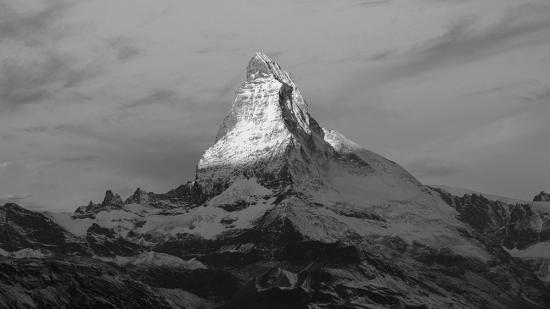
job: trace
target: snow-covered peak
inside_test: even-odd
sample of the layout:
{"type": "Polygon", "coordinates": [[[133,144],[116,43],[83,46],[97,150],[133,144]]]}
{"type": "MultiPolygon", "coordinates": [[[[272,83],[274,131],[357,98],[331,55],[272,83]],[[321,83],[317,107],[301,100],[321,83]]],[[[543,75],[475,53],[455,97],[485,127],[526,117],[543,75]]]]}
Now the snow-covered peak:
{"type": "Polygon", "coordinates": [[[300,178],[307,179],[307,183],[315,188],[321,184],[319,166],[325,164],[330,147],[323,139],[323,130],[309,114],[307,106],[300,92],[286,71],[282,70],[280,66],[264,54],[258,52],[250,61],[247,68],[247,79],[236,91],[235,98],[230,111],[220,127],[215,144],[205,151],[198,164],[196,181],[207,195],[211,196],[220,193],[236,179],[255,177],[263,185],[270,188],[281,188],[291,185],[304,185],[300,178]]]}
{"type": "Polygon", "coordinates": [[[246,76],[248,81],[251,81],[261,77],[265,77],[273,74],[268,63],[272,63],[272,60],[268,58],[265,54],[258,52],[255,56],[251,58],[247,67],[247,74],[246,76]]]}
{"type": "Polygon", "coordinates": [[[236,91],[236,95],[230,112],[226,117],[221,125],[216,138],[217,141],[228,133],[237,125],[240,120],[245,120],[258,124],[260,120],[284,120],[289,125],[298,125],[299,129],[310,133],[310,117],[308,113],[308,107],[299,90],[291,79],[290,74],[282,69],[279,64],[272,60],[265,54],[257,52],[250,60],[246,70],[247,79],[236,91]]]}
{"type": "Polygon", "coordinates": [[[250,60],[247,69],[247,81],[255,81],[256,79],[273,77],[274,78],[282,83],[288,84],[290,86],[295,87],[294,83],[290,77],[290,74],[282,69],[279,64],[271,59],[265,54],[261,52],[257,52],[250,60]]]}

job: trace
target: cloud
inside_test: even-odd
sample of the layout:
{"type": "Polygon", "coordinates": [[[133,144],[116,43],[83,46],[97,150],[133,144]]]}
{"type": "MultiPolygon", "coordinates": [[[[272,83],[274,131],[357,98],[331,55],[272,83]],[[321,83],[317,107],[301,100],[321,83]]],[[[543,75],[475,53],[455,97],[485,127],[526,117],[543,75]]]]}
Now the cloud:
{"type": "Polygon", "coordinates": [[[24,200],[29,198],[32,196],[29,194],[0,194],[0,205],[2,205],[6,203],[19,203],[24,200]]]}
{"type": "Polygon", "coordinates": [[[126,61],[137,56],[143,52],[137,45],[136,41],[128,37],[122,36],[111,38],[112,39],[107,39],[107,43],[110,48],[114,50],[116,54],[117,60],[122,61],[126,61]]]}
{"type": "Polygon", "coordinates": [[[172,90],[168,89],[152,89],[148,94],[141,98],[137,99],[130,103],[123,106],[123,108],[132,108],[149,105],[159,103],[174,103],[178,98],[178,93],[172,90]]]}
{"type": "Polygon", "coordinates": [[[84,80],[94,76],[98,73],[96,68],[92,66],[78,67],[76,59],[69,55],[51,51],[45,55],[40,59],[31,60],[22,58],[12,58],[4,59],[0,68],[0,107],[14,108],[22,104],[35,103],[51,97],[55,91],[64,88],[74,87],[84,80]]]}
{"type": "Polygon", "coordinates": [[[98,161],[98,160],[102,159],[102,157],[97,155],[84,154],[84,155],[69,157],[60,159],[58,162],[61,163],[82,163],[98,161]]]}
{"type": "Polygon", "coordinates": [[[354,4],[355,5],[360,6],[364,8],[376,7],[378,6],[391,4],[392,0],[361,0],[354,4]]]}
{"type": "Polygon", "coordinates": [[[420,44],[401,54],[400,58],[396,55],[397,64],[379,76],[381,81],[406,78],[432,70],[472,62],[514,49],[521,48],[531,45],[547,43],[550,38],[547,31],[541,35],[534,35],[550,29],[550,5],[544,4],[523,4],[508,10],[498,21],[487,26],[481,26],[481,20],[471,16],[463,17],[450,24],[442,35],[420,44]]]}
{"type": "Polygon", "coordinates": [[[70,164],[76,164],[81,166],[81,165],[98,161],[104,158],[102,156],[87,154],[82,154],[84,155],[79,155],[66,157],[54,160],[41,165],[40,170],[47,168],[57,167],[61,165],[70,164]]]}
{"type": "Polygon", "coordinates": [[[29,45],[40,45],[54,38],[57,38],[63,35],[67,28],[59,26],[57,24],[61,16],[74,4],[67,1],[51,0],[53,1],[46,1],[41,9],[21,12],[12,6],[14,2],[6,1],[0,1],[0,43],[5,40],[11,40],[20,41],[29,45]]]}
{"type": "Polygon", "coordinates": [[[421,158],[411,162],[405,166],[417,177],[421,177],[425,178],[432,177],[449,177],[454,175],[459,172],[459,169],[436,159],[421,158]]]}

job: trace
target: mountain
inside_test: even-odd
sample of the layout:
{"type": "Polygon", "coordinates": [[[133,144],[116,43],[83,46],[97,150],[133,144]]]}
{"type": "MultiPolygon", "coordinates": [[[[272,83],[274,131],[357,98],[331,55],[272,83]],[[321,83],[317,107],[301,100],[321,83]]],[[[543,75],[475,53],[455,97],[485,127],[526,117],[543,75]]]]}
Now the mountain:
{"type": "Polygon", "coordinates": [[[491,242],[499,244],[512,256],[521,259],[546,285],[550,287],[550,202],[542,202],[535,198],[535,202],[531,202],[499,197],[492,195],[461,189],[455,189],[447,187],[433,187],[441,194],[443,199],[457,210],[462,221],[466,222],[491,242]]]}
{"type": "Polygon", "coordinates": [[[218,131],[214,145],[207,149],[199,160],[194,180],[160,195],[139,189],[126,200],[108,190],[103,201],[79,207],[74,213],[33,213],[11,204],[3,207],[18,209],[0,223],[12,233],[1,239],[5,266],[16,265],[25,271],[10,270],[0,280],[0,303],[15,308],[38,308],[44,304],[61,308],[102,306],[106,308],[136,307],[207,308],[547,308],[550,304],[550,291],[543,281],[545,261],[524,259],[520,255],[534,246],[545,246],[548,235],[546,210],[542,204],[513,205],[476,195],[454,195],[440,188],[425,186],[398,164],[360,146],[336,131],[322,128],[310,114],[308,106],[291,76],[265,54],[257,53],[248,64],[245,81],[237,88],[234,102],[218,131]],[[37,293],[32,289],[46,290],[45,274],[54,278],[49,293],[37,293]],[[123,290],[118,297],[107,297],[104,290],[111,287],[116,292],[123,290]],[[17,250],[41,250],[39,255],[17,254],[17,250]],[[53,236],[46,241],[35,234],[51,231],[53,236]],[[15,283],[20,287],[15,294],[6,294],[15,283]],[[78,296],[67,298],[66,290],[78,296]],[[37,218],[30,223],[24,218],[37,218]]]}

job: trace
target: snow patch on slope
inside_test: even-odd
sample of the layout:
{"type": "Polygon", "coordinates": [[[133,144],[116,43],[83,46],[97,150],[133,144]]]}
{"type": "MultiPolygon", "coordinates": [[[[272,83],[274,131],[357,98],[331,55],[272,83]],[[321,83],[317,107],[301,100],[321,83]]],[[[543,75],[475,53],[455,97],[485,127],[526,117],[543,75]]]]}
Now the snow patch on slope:
{"type": "Polygon", "coordinates": [[[205,206],[194,208],[187,213],[173,216],[164,216],[156,215],[149,218],[143,227],[138,230],[139,232],[155,234],[160,236],[165,235],[175,236],[181,233],[195,234],[207,239],[211,239],[220,234],[228,229],[244,229],[253,227],[253,222],[261,217],[265,212],[273,207],[272,203],[273,198],[266,200],[260,200],[257,205],[252,205],[244,209],[231,212],[226,211],[221,208],[212,206],[205,206]],[[231,226],[227,226],[220,221],[226,217],[234,218],[235,222],[232,222],[231,226]]]}
{"type": "Polygon", "coordinates": [[[37,249],[26,248],[11,252],[9,252],[0,248],[0,256],[7,257],[16,258],[14,259],[35,258],[46,258],[51,256],[51,254],[47,252],[37,249]]]}
{"type": "Polygon", "coordinates": [[[517,248],[512,249],[508,249],[504,248],[510,255],[515,257],[522,258],[546,258],[550,259],[550,242],[539,242],[522,250],[518,250],[517,248]]]}
{"type": "Polygon", "coordinates": [[[75,219],[72,217],[72,213],[60,212],[59,213],[55,212],[45,212],[44,214],[50,218],[54,222],[69,232],[76,236],[85,236],[88,229],[95,221],[94,219],[86,218],[79,219],[75,219]]]}
{"type": "Polygon", "coordinates": [[[207,204],[209,206],[216,206],[235,203],[240,202],[245,202],[250,203],[256,201],[260,198],[271,195],[274,192],[260,185],[254,177],[249,179],[239,179],[234,181],[225,191],[211,199],[207,204]]]}
{"type": "Polygon", "coordinates": [[[196,259],[184,260],[178,257],[172,255],[152,251],[148,252],[144,252],[136,256],[129,257],[117,256],[111,258],[109,257],[103,257],[95,256],[94,258],[101,260],[105,262],[110,262],[122,266],[132,265],[135,266],[149,266],[183,268],[191,270],[202,269],[206,269],[206,266],[196,259]]]}

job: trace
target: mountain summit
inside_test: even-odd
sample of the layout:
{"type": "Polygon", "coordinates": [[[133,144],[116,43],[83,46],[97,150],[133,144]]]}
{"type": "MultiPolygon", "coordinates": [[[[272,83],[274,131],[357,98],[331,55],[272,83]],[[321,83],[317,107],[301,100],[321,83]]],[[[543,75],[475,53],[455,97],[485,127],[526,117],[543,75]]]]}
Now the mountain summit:
{"type": "MultiPolygon", "coordinates": [[[[307,104],[289,74],[265,54],[257,53],[249,62],[246,72],[246,79],[237,90],[231,109],[221,125],[214,145],[207,149],[199,161],[195,183],[206,197],[210,197],[237,190],[231,187],[237,183],[252,183],[276,196],[288,196],[283,201],[292,200],[292,213],[284,207],[275,207],[271,213],[274,218],[283,216],[311,237],[324,237],[328,239],[343,239],[345,234],[377,230],[381,233],[395,234],[390,225],[408,226],[406,238],[427,241],[433,244],[447,243],[449,237],[454,238],[459,245],[454,247],[458,250],[464,250],[464,245],[469,246],[456,230],[465,228],[454,216],[454,210],[432,194],[417,180],[399,165],[361,147],[336,131],[323,129],[309,113],[307,104]],[[311,216],[316,202],[336,212],[323,215],[333,221],[341,221],[337,214],[348,211],[370,214],[376,211],[391,213],[383,225],[374,222],[368,228],[357,222],[342,222],[343,226],[316,228],[306,219],[311,216]]],[[[484,251],[474,246],[470,251],[484,251]]]]}
{"type": "Polygon", "coordinates": [[[416,179],[395,163],[364,149],[334,130],[323,129],[309,113],[307,105],[300,91],[287,72],[263,53],[257,53],[249,62],[246,72],[246,79],[236,91],[235,98],[230,111],[223,121],[218,132],[215,144],[205,151],[198,164],[196,182],[208,196],[219,194],[238,178],[255,178],[262,185],[276,192],[290,188],[304,192],[326,191],[335,186],[333,181],[335,176],[341,176],[342,169],[354,175],[361,175],[374,181],[384,179],[376,184],[378,189],[384,189],[388,194],[398,186],[416,190],[422,186],[416,179]]]}
{"type": "Polygon", "coordinates": [[[298,89],[287,72],[283,71],[277,63],[268,58],[265,54],[257,53],[249,62],[246,72],[246,81],[235,91],[236,95],[230,112],[224,120],[217,134],[216,143],[204,153],[198,164],[197,181],[208,195],[214,195],[220,193],[239,177],[255,177],[263,185],[276,191],[281,190],[289,185],[307,188],[319,189],[322,185],[322,177],[331,149],[323,140],[323,130],[309,114],[307,105],[298,89]]]}

